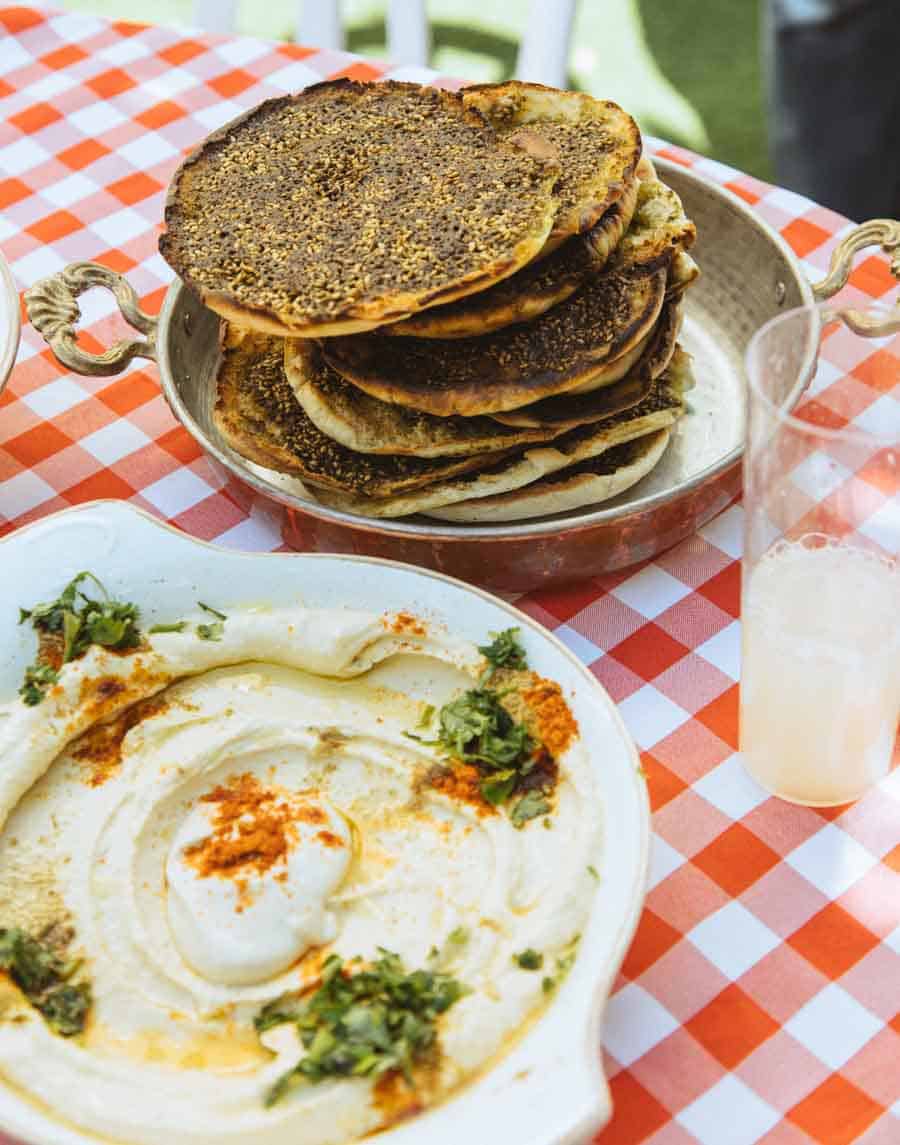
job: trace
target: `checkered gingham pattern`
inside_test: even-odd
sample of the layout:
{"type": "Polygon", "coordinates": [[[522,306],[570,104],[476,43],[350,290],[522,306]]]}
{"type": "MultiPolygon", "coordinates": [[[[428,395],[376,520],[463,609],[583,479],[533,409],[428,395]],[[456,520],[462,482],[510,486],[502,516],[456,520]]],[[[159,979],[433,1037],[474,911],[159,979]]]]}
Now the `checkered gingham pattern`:
{"type": "MultiPolygon", "coordinates": [[[[898,1144],[900,1134],[900,770],[850,809],[811,811],[769,798],[743,773],[736,754],[741,508],[734,505],[693,537],[651,563],[563,590],[532,593],[518,602],[581,656],[612,695],[642,752],[654,814],[652,870],[646,908],[608,1007],[603,1051],[616,1107],[612,1123],[597,1139],[603,1145],[705,1145],[898,1144]]],[[[181,155],[209,132],[260,100],[332,76],[379,77],[386,69],[347,55],[243,38],[226,39],[27,7],[0,9],[0,242],[21,290],[76,259],[93,259],[127,274],[149,312],[158,309],[171,274],[156,250],[165,187],[181,155]]],[[[121,378],[89,379],[69,375],[26,323],[17,365],[0,403],[0,533],[61,508],[97,498],[125,498],[197,536],[241,549],[270,550],[282,547],[277,511],[235,498],[164,405],[153,367],[135,364],[121,378]]],[[[814,400],[823,423],[900,425],[900,339],[860,359],[858,346],[837,335],[827,346],[814,400]]],[[[683,150],[651,141],[651,148],[734,190],[786,238],[813,278],[820,277],[847,220],[800,197],[683,150]]],[[[84,345],[98,350],[123,332],[110,295],[86,295],[84,345]]],[[[847,298],[887,298],[893,286],[885,257],[875,253],[856,266],[847,298]]],[[[885,499],[870,485],[872,535],[876,540],[885,499]]],[[[429,78],[431,73],[397,68],[395,78],[429,78]]]]}

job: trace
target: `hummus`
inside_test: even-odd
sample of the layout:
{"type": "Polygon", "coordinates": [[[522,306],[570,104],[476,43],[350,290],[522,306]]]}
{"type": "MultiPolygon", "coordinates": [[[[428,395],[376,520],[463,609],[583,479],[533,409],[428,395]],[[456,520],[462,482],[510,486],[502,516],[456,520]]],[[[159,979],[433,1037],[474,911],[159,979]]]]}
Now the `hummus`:
{"type": "MultiPolygon", "coordinates": [[[[82,1034],[61,1038],[10,984],[0,1014],[0,1071],[6,1085],[88,1134],[151,1145],[169,1139],[199,1145],[245,1140],[262,1145],[341,1145],[450,1093],[510,1046],[549,998],[589,912],[600,851],[600,826],[592,771],[576,733],[554,751],[554,791],[541,813],[516,823],[506,809],[478,798],[469,767],[447,770],[447,753],[433,741],[433,711],[475,686],[486,665],[477,648],[415,617],[297,609],[234,611],[204,640],[193,622],[180,630],[143,635],[140,646],[125,654],[95,645],[60,669],[56,680],[34,707],[15,699],[0,707],[0,925],[38,933],[49,924],[66,924],[91,985],[91,1010],[82,1034]],[[466,991],[437,1021],[438,1045],[427,1086],[413,1102],[391,1103],[390,1078],[343,1077],[297,1086],[271,1107],[265,1096],[307,1053],[291,1022],[257,1034],[253,1018],[282,995],[315,988],[330,954],[366,966],[384,949],[399,955],[410,970],[427,965],[433,946],[449,951],[446,965],[466,991]]],[[[532,715],[563,701],[552,685],[531,676],[532,715]]]]}

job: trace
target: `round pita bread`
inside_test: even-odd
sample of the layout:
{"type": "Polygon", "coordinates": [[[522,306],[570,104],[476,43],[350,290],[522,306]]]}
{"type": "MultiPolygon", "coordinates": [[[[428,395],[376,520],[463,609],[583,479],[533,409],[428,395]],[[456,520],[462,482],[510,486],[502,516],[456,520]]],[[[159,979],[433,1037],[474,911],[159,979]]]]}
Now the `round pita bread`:
{"type": "Polygon", "coordinates": [[[324,489],[315,491],[317,498],[327,505],[363,516],[384,518],[406,516],[519,489],[560,470],[598,456],[617,445],[642,437],[673,424],[683,412],[684,405],[680,396],[660,379],[654,383],[650,394],[637,406],[605,421],[571,431],[549,444],[536,446],[498,461],[486,461],[477,473],[437,480],[427,487],[393,496],[379,497],[353,496],[324,489]]]}
{"type": "Polygon", "coordinates": [[[349,450],[320,432],[298,404],[285,375],[283,343],[279,338],[231,330],[224,332],[224,349],[218,375],[214,422],[225,443],[248,460],[312,484],[362,496],[389,496],[429,485],[435,481],[495,463],[503,452],[473,457],[428,459],[396,456],[371,456],[349,450]]]}
{"type": "Polygon", "coordinates": [[[492,418],[504,425],[525,428],[553,427],[562,430],[567,430],[611,416],[635,405],[650,392],[652,382],[666,370],[675,351],[680,319],[677,303],[667,303],[657,324],[640,358],[629,372],[619,381],[583,394],[578,392],[566,393],[513,411],[491,414],[492,418]]]}
{"type": "Polygon", "coordinates": [[[502,137],[512,139],[533,131],[547,141],[559,158],[561,175],[557,190],[560,201],[556,218],[542,254],[548,254],[569,237],[592,229],[600,218],[634,180],[642,149],[640,132],[634,120],[615,103],[596,99],[586,94],[560,90],[533,83],[511,81],[500,84],[474,85],[462,90],[462,97],[467,107],[475,108],[486,117],[502,137]]]}
{"type": "Polygon", "coordinates": [[[593,275],[599,273],[630,224],[637,198],[636,180],[605,213],[588,236],[575,235],[565,241],[548,257],[533,261],[510,277],[491,287],[443,306],[431,307],[406,320],[378,328],[380,334],[432,338],[458,338],[479,336],[514,324],[531,321],[569,297],[593,275]]]}
{"type": "Polygon", "coordinates": [[[556,217],[559,168],[544,141],[532,136],[506,142],[459,94],[398,82],[363,83],[340,79],[308,87],[299,93],[266,101],[209,136],[181,165],[170,184],[159,251],[176,272],[221,316],[257,331],[279,335],[322,336],[365,330],[489,286],[526,265],[543,246],[556,217]]]}
{"type": "Polygon", "coordinates": [[[670,436],[669,429],[664,429],[608,450],[599,456],[562,470],[555,474],[538,480],[518,491],[480,499],[429,511],[426,516],[455,523],[488,524],[531,519],[581,509],[608,501],[634,486],[656,466],[666,449],[670,436]]]}
{"type": "Polygon", "coordinates": [[[388,338],[373,334],[323,340],[322,351],[327,363],[346,379],[373,397],[439,416],[470,416],[513,409],[577,388],[589,390],[621,379],[641,354],[640,344],[653,329],[665,299],[666,270],[643,273],[632,269],[603,274],[591,280],[574,295],[530,323],[515,325],[475,339],[388,338]]]}
{"type": "Polygon", "coordinates": [[[307,339],[285,340],[285,373],[297,400],[317,428],[324,434],[347,448],[367,454],[409,456],[422,458],[475,456],[549,440],[564,432],[565,428],[524,427],[516,428],[501,425],[488,416],[442,418],[377,400],[345,381],[325,363],[316,344],[307,339]]]}

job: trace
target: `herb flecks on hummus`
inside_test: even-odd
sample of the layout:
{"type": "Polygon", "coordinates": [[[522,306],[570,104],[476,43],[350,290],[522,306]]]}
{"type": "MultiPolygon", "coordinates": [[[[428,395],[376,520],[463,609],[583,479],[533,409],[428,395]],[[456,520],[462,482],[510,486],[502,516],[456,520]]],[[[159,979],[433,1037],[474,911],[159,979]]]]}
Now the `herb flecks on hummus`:
{"type": "Polygon", "coordinates": [[[267,1106],[281,1100],[296,1084],[314,1083],[337,1077],[381,1077],[392,1072],[401,1075],[411,1089],[415,1086],[414,1068],[437,1051],[437,1021],[467,990],[451,975],[435,969],[419,969],[407,973],[400,956],[379,947],[379,957],[366,969],[353,969],[335,954],[324,962],[321,986],[301,999],[280,999],[262,1010],[255,1021],[259,1033],[285,1022],[295,1023],[305,1052],[298,1064],[279,1079],[266,1096],[267,1106]]]}
{"type": "Polygon", "coordinates": [[[553,994],[566,978],[576,961],[577,951],[581,936],[578,934],[573,937],[556,960],[555,974],[545,976],[542,980],[542,989],[545,994],[553,994]]]}
{"type": "Polygon", "coordinates": [[[481,799],[492,808],[505,804],[517,795],[521,796],[511,805],[510,818],[515,826],[520,827],[528,820],[549,811],[551,806],[543,795],[551,793],[555,782],[557,769],[553,760],[528,732],[524,725],[513,719],[503,702],[503,695],[489,688],[479,687],[465,692],[444,706],[439,713],[436,739],[424,742],[442,747],[452,762],[451,768],[437,768],[432,774],[433,785],[451,795],[459,789],[459,795],[471,803],[476,784],[481,799]]]}
{"type": "Polygon", "coordinates": [[[532,819],[550,814],[558,773],[557,760],[578,733],[578,727],[558,685],[528,670],[526,655],[514,627],[492,635],[492,643],[477,648],[487,662],[477,687],[461,694],[440,708],[435,738],[423,742],[440,747],[450,758],[451,766],[434,768],[429,777],[431,784],[451,797],[477,803],[479,797],[490,808],[508,804],[510,820],[519,829],[532,819]]]}
{"type": "Polygon", "coordinates": [[[482,773],[481,793],[490,804],[499,805],[511,795],[519,782],[534,766],[535,743],[523,725],[516,722],[503,705],[499,694],[488,688],[478,688],[467,691],[440,709],[437,742],[452,758],[477,766],[482,773]]]}
{"type": "Polygon", "coordinates": [[[48,928],[40,938],[33,937],[19,927],[0,928],[0,968],[6,971],[30,1003],[43,1017],[49,1027],[58,1034],[68,1037],[81,1033],[91,1004],[91,988],[87,981],[72,982],[80,967],[80,961],[64,958],[65,948],[72,936],[59,927],[48,928]]]}
{"type": "Polygon", "coordinates": [[[544,961],[543,954],[531,948],[526,948],[525,950],[513,955],[513,960],[522,970],[535,971],[541,969],[544,961]]]}
{"type": "Polygon", "coordinates": [[[147,630],[149,635],[160,634],[182,633],[187,628],[187,621],[181,620],[176,622],[166,623],[157,623],[147,630]]]}
{"type": "Polygon", "coordinates": [[[227,619],[225,614],[198,600],[198,605],[202,610],[215,618],[212,622],[197,624],[196,629],[197,636],[202,639],[216,641],[221,640],[224,630],[224,625],[227,619]]]}
{"type": "Polygon", "coordinates": [[[90,572],[82,571],[69,582],[56,600],[38,604],[29,609],[20,608],[19,624],[29,620],[39,635],[39,648],[36,662],[27,668],[20,694],[24,702],[31,706],[40,703],[49,687],[56,682],[61,665],[79,658],[93,643],[117,651],[131,651],[141,644],[142,636],[138,626],[139,612],[137,605],[112,599],[100,581],[90,572]],[[101,599],[90,597],[83,587],[86,582],[92,582],[101,595],[101,599]]]}
{"type": "Polygon", "coordinates": [[[518,638],[519,628],[511,628],[498,633],[490,633],[493,639],[489,645],[479,645],[478,650],[488,662],[488,666],[482,677],[482,682],[486,682],[497,668],[523,669],[527,667],[526,653],[518,638]]]}

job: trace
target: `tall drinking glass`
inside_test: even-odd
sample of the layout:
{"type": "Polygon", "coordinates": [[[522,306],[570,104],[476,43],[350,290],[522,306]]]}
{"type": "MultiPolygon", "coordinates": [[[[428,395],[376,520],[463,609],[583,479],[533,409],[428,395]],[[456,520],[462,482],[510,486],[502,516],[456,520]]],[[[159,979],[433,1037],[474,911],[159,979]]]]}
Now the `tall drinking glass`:
{"type": "Polygon", "coordinates": [[[744,765],[761,785],[782,798],[807,805],[834,806],[856,799],[888,772],[895,747],[900,704],[900,311],[877,308],[840,310],[823,305],[786,312],[763,326],[750,342],[747,360],[749,380],[748,423],[744,470],[745,545],[742,572],[743,659],[741,685],[740,742],[744,765]]]}

